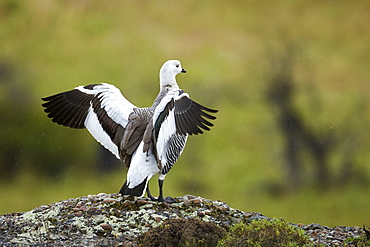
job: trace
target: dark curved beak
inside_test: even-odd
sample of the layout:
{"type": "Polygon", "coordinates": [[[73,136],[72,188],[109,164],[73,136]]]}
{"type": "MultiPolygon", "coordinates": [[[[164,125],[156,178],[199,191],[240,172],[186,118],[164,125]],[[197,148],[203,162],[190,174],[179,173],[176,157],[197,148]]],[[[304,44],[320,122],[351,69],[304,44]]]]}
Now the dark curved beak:
{"type": "Polygon", "coordinates": [[[182,68],[181,74],[182,73],[186,73],[186,70],[182,68]]]}

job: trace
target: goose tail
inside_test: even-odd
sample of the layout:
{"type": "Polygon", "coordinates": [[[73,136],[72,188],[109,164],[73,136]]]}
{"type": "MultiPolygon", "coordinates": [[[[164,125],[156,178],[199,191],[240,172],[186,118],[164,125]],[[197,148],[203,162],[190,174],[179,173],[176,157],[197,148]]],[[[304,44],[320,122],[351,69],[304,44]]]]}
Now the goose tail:
{"type": "Polygon", "coordinates": [[[143,182],[133,188],[129,188],[127,181],[127,179],[121,188],[119,192],[122,195],[136,196],[140,197],[144,196],[145,191],[147,186],[147,182],[148,180],[146,177],[143,182]]]}

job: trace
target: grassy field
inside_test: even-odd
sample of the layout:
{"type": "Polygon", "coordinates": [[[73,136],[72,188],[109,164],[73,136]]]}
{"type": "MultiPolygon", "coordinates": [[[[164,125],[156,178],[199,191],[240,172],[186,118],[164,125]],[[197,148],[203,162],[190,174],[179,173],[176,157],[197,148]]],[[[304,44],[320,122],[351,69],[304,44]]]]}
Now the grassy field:
{"type": "MultiPolygon", "coordinates": [[[[29,210],[36,206],[74,197],[103,192],[117,192],[125,178],[125,168],[104,175],[94,171],[97,144],[86,131],[67,129],[54,124],[43,114],[40,98],[78,86],[105,81],[116,85],[129,100],[138,106],[150,106],[158,91],[158,71],[163,62],[169,59],[180,59],[188,73],[177,78],[180,85],[193,99],[219,111],[213,130],[200,137],[190,137],[184,153],[165,181],[165,194],[173,196],[192,194],[228,202],[232,207],[247,211],[257,211],[271,217],[281,217],[290,222],[317,223],[329,225],[370,225],[370,164],[370,140],[368,132],[370,121],[369,93],[370,37],[370,4],[366,1],[226,1],[201,2],[197,1],[176,2],[172,1],[91,1],[27,1],[5,0],[0,3],[0,162],[2,176],[0,183],[0,214],[29,210]],[[343,150],[351,150],[354,171],[363,175],[346,184],[336,184],[326,191],[318,192],[312,183],[313,169],[306,163],[305,174],[308,185],[291,192],[278,189],[287,183],[283,154],[284,139],[276,121],[274,109],[265,98],[272,79],[282,68],[281,60],[289,54],[296,93],[293,102],[310,128],[323,135],[331,132],[341,137],[338,147],[330,157],[330,173],[338,173],[339,164],[346,154],[343,150]]],[[[155,178],[151,184],[153,193],[156,189],[155,178]]]]}

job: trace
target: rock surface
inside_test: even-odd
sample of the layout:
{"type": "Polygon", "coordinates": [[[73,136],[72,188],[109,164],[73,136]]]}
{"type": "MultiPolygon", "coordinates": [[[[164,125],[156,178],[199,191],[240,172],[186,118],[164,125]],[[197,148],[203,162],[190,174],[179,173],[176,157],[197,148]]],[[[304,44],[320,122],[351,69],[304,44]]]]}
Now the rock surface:
{"type": "MultiPolygon", "coordinates": [[[[246,222],[257,219],[268,218],[259,213],[251,212],[245,212],[232,208],[224,202],[210,200],[190,195],[175,198],[176,202],[171,204],[154,202],[147,198],[135,198],[113,194],[99,193],[101,194],[75,198],[41,206],[27,212],[6,214],[0,216],[0,246],[59,246],[63,245],[84,246],[136,246],[135,238],[150,229],[159,225],[166,219],[196,217],[208,222],[213,222],[226,229],[238,222],[242,221],[246,222]]],[[[340,227],[330,228],[316,224],[306,225],[299,224],[295,226],[303,228],[314,242],[330,246],[341,246],[346,239],[365,235],[360,227],[340,227]]]]}

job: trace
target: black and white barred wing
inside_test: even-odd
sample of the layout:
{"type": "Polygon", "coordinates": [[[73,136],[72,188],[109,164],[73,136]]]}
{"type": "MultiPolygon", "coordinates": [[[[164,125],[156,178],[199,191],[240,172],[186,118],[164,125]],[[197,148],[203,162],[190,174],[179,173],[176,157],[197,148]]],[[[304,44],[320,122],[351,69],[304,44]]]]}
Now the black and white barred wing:
{"type": "Polygon", "coordinates": [[[162,169],[162,174],[166,174],[170,170],[181,154],[184,148],[188,135],[192,135],[203,134],[203,130],[209,130],[214,125],[206,119],[213,120],[217,118],[208,113],[215,113],[218,111],[203,106],[195,102],[189,98],[189,95],[181,90],[177,90],[168,93],[163,99],[156,109],[153,117],[154,131],[154,135],[156,146],[157,155],[162,169]]]}
{"type": "Polygon", "coordinates": [[[128,122],[129,115],[133,110],[136,107],[128,101],[121,93],[119,89],[112,85],[106,83],[75,87],[75,89],[47,97],[41,99],[47,102],[43,104],[44,110],[52,120],[54,122],[61,125],[79,129],[83,128],[87,128],[94,138],[110,151],[118,158],[120,158],[119,151],[120,143],[124,134],[125,128],[128,122]]]}

